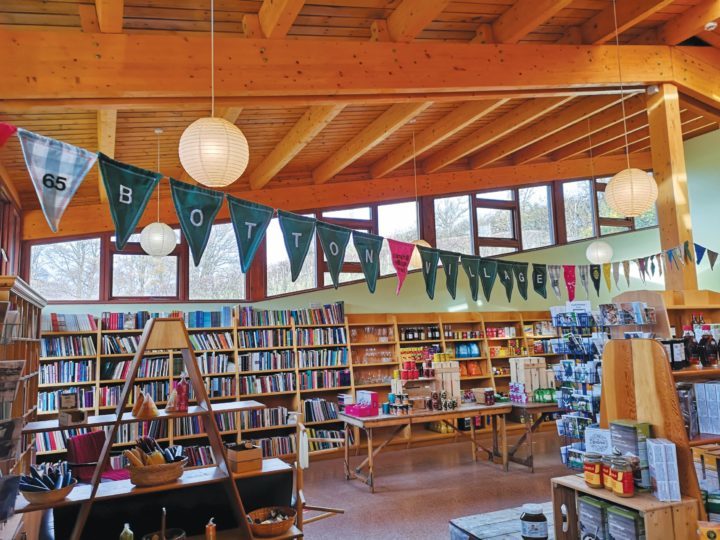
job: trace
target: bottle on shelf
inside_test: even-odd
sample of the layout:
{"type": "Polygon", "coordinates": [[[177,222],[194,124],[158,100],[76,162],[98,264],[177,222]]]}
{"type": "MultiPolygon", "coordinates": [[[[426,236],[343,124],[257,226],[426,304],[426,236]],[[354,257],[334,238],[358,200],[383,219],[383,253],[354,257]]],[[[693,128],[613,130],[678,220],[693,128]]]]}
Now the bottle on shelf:
{"type": "Polygon", "coordinates": [[[711,334],[710,325],[702,325],[702,334],[700,342],[696,345],[699,352],[700,362],[703,367],[712,367],[714,368],[718,366],[718,348],[716,340],[711,334]]]}
{"type": "Polygon", "coordinates": [[[687,325],[683,327],[683,339],[685,350],[686,365],[694,367],[700,367],[700,360],[697,342],[693,331],[693,327],[687,325]]]}

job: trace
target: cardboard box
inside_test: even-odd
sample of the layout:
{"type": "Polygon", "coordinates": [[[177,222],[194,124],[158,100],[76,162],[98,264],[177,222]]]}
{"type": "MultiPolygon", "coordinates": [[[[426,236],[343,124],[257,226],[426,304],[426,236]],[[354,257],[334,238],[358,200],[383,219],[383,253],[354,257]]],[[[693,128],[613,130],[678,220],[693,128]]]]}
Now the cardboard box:
{"type": "Polygon", "coordinates": [[[254,446],[250,449],[237,449],[241,447],[228,446],[226,449],[230,467],[234,473],[244,473],[262,470],[262,449],[258,446],[254,446]]]}

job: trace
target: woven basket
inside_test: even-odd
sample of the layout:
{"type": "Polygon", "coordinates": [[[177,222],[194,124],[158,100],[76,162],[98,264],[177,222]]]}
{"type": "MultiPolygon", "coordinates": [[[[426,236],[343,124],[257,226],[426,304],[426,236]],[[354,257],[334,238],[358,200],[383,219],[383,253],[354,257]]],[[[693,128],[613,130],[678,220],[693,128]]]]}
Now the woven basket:
{"type": "Polygon", "coordinates": [[[185,458],[176,462],[138,467],[128,466],[130,477],[130,482],[134,485],[140,487],[157,486],[175,482],[182,476],[184,467],[189,459],[185,458]]]}
{"type": "Polygon", "coordinates": [[[268,537],[277,536],[288,531],[295,522],[296,514],[296,510],[289,507],[265,507],[249,512],[248,516],[253,520],[250,524],[251,530],[254,535],[261,537],[268,537]],[[290,517],[284,521],[267,524],[257,524],[254,520],[265,520],[273,510],[279,511],[290,517]]]}
{"type": "Polygon", "coordinates": [[[42,492],[20,491],[20,492],[26,500],[32,504],[53,504],[65,499],[77,484],[77,480],[73,480],[71,484],[63,488],[42,492]]]}

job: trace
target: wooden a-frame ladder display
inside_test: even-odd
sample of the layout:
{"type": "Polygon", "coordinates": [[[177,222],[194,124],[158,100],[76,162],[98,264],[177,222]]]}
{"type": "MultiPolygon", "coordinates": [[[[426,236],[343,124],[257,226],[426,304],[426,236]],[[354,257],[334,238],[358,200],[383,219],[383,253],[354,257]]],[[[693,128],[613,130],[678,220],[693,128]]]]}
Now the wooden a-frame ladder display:
{"type": "MultiPolygon", "coordinates": [[[[241,533],[243,538],[249,539],[253,538],[238,488],[233,478],[216,419],[211,406],[184,322],[177,318],[159,318],[149,320],[146,324],[115,411],[116,419],[108,432],[92,478],[90,497],[82,503],[72,534],[72,540],[80,540],[84,528],[95,500],[102,473],[108,462],[112,445],[122,420],[123,410],[133,390],[138,370],[146,351],[157,351],[180,350],[186,372],[194,389],[203,422],[219,473],[224,476],[223,483],[241,533]]],[[[162,416],[169,419],[183,417],[187,413],[179,412],[162,416]]]]}

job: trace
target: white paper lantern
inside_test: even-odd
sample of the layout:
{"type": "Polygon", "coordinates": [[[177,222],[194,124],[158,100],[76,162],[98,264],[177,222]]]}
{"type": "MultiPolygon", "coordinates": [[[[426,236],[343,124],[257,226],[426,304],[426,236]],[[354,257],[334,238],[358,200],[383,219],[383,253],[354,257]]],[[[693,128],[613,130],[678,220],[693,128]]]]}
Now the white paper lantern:
{"type": "Polygon", "coordinates": [[[186,128],[180,139],[179,146],[179,158],[184,169],[194,180],[206,186],[213,187],[221,187],[229,185],[239,178],[246,169],[249,158],[249,149],[247,140],[241,130],[233,124],[222,118],[209,117],[196,120],[186,128]]]}
{"type": "MultiPolygon", "coordinates": [[[[420,269],[422,266],[422,261],[419,250],[416,247],[413,251],[409,265],[409,269],[420,269]]],[[[422,239],[419,239],[411,242],[417,246],[430,247],[432,246],[426,241],[422,239]]]]}
{"type": "Polygon", "coordinates": [[[589,244],[586,251],[586,258],[593,264],[603,264],[611,262],[613,255],[613,248],[606,242],[601,240],[597,240],[589,244]]]}
{"type": "Polygon", "coordinates": [[[140,237],[140,243],[143,250],[149,255],[156,257],[163,257],[169,255],[176,246],[177,240],[174,230],[166,224],[161,222],[155,222],[146,226],[142,231],[140,237]]]}
{"type": "Polygon", "coordinates": [[[623,216],[630,217],[636,217],[643,214],[652,208],[657,199],[658,193],[657,185],[653,177],[645,171],[635,168],[630,168],[621,171],[612,177],[605,190],[605,199],[609,207],[623,216]]]}

